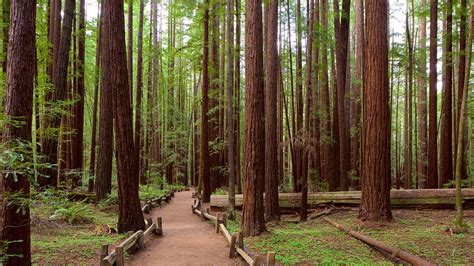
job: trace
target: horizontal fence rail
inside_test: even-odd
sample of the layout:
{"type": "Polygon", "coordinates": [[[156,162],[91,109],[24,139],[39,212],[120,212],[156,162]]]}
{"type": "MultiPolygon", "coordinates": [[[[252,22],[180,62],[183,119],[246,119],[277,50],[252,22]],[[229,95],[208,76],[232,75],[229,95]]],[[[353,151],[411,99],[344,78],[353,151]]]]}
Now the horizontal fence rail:
{"type": "Polygon", "coordinates": [[[221,232],[225,239],[229,247],[229,258],[234,258],[238,255],[247,263],[252,266],[257,265],[267,265],[271,266],[275,265],[275,253],[271,252],[267,252],[266,261],[265,258],[258,255],[254,255],[244,243],[244,238],[242,232],[233,235],[228,231],[227,226],[227,218],[226,214],[217,213],[217,216],[211,215],[209,209],[203,210],[201,201],[198,198],[191,207],[193,214],[200,216],[203,221],[207,220],[215,223],[216,233],[221,232]]]}

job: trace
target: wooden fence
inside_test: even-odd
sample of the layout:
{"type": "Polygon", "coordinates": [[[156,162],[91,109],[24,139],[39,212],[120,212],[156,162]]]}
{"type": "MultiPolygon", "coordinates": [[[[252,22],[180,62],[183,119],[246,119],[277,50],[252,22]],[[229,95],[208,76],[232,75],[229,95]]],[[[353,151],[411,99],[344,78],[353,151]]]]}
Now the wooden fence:
{"type": "MultiPolygon", "coordinates": [[[[110,265],[114,265],[121,266],[125,265],[125,253],[135,250],[139,250],[144,248],[144,242],[145,238],[153,234],[159,236],[163,235],[162,221],[162,217],[157,217],[156,222],[157,223],[153,223],[151,218],[145,220],[146,230],[140,230],[134,233],[118,245],[115,247],[113,251],[109,253],[109,245],[102,245],[100,252],[100,266],[110,265]]],[[[151,209],[156,207],[161,206],[162,202],[170,202],[176,191],[172,190],[165,195],[161,197],[146,201],[143,205],[142,212],[148,214],[151,212],[151,209]]]]}
{"type": "Polygon", "coordinates": [[[244,238],[242,232],[233,235],[228,231],[227,226],[227,218],[226,214],[217,213],[217,217],[210,214],[209,209],[203,210],[202,205],[200,200],[198,198],[191,207],[192,209],[192,213],[200,216],[203,221],[208,220],[215,223],[216,233],[222,233],[229,247],[229,258],[234,258],[238,255],[242,257],[248,264],[252,266],[257,265],[267,265],[271,266],[275,265],[275,253],[271,252],[267,252],[266,258],[258,255],[253,254],[249,249],[244,243],[244,238]]]}

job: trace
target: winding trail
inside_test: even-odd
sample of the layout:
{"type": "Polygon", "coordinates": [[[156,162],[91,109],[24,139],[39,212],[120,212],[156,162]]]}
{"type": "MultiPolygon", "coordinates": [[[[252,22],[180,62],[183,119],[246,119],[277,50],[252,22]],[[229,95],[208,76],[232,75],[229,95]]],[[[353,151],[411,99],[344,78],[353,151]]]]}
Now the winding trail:
{"type": "Polygon", "coordinates": [[[228,249],[226,241],[221,234],[216,234],[213,224],[201,221],[199,217],[191,213],[191,206],[193,202],[192,195],[192,191],[176,192],[175,197],[167,204],[160,208],[153,209],[151,214],[154,221],[158,215],[163,218],[163,237],[158,238],[154,237],[146,242],[146,249],[132,256],[127,264],[132,265],[237,265],[243,264],[239,259],[232,260],[228,258],[228,249]]]}

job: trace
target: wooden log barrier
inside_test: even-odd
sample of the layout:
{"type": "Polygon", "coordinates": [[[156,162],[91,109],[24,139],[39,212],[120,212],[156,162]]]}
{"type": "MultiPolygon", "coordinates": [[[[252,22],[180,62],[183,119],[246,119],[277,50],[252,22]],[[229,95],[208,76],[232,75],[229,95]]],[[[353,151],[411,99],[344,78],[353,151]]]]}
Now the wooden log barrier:
{"type": "MultiPolygon", "coordinates": [[[[430,207],[454,207],[455,201],[455,189],[420,189],[416,190],[391,190],[391,204],[395,207],[411,207],[415,206],[430,207]]],[[[323,204],[330,204],[356,206],[360,205],[361,195],[361,191],[346,191],[342,192],[321,192],[308,194],[308,206],[317,206],[323,204]]],[[[279,206],[282,208],[299,208],[301,201],[301,193],[279,193],[279,206]]],[[[226,208],[228,205],[228,195],[211,195],[210,207],[226,208]]],[[[463,202],[469,207],[474,206],[474,189],[462,189],[463,202]]],[[[243,199],[242,193],[235,196],[236,203],[236,207],[242,207],[243,199]]]]}
{"type": "Polygon", "coordinates": [[[349,229],[348,229],[341,225],[325,217],[324,216],[323,220],[339,229],[340,230],[369,245],[373,246],[386,252],[392,254],[393,257],[397,257],[415,266],[426,266],[437,265],[429,261],[422,259],[422,258],[395,247],[390,246],[371,238],[359,232],[349,229]]]}
{"type": "Polygon", "coordinates": [[[149,236],[154,233],[159,236],[162,236],[163,232],[162,227],[162,218],[157,216],[157,222],[153,224],[151,219],[146,220],[147,229],[144,231],[140,230],[136,232],[131,235],[117,246],[116,245],[115,250],[108,254],[108,245],[102,245],[100,253],[100,266],[110,265],[114,265],[114,264],[119,266],[124,265],[125,261],[125,253],[133,249],[141,249],[145,248],[144,241],[145,243],[145,238],[149,236]]]}

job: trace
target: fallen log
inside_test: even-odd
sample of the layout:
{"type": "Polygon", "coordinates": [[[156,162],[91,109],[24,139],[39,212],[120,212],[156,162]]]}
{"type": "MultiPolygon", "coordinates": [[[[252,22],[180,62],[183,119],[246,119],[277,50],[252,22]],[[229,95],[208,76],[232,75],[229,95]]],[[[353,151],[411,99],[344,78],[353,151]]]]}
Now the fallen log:
{"type": "Polygon", "coordinates": [[[359,232],[349,229],[348,229],[341,225],[325,217],[324,216],[323,220],[339,229],[340,230],[369,245],[375,247],[384,251],[391,254],[393,257],[397,257],[415,266],[420,265],[426,266],[431,265],[437,265],[433,263],[422,258],[400,249],[385,244],[369,237],[359,232]]]}
{"type": "MultiPolygon", "coordinates": [[[[416,206],[433,208],[434,207],[454,207],[455,201],[455,189],[420,189],[418,190],[391,190],[391,204],[395,207],[411,207],[416,206]]],[[[321,192],[308,194],[308,203],[309,207],[315,207],[322,204],[328,204],[352,206],[356,206],[360,205],[361,195],[361,191],[345,191],[343,192],[321,192]]],[[[299,208],[301,200],[301,193],[279,193],[279,203],[281,208],[299,208]]],[[[210,207],[224,208],[228,206],[228,195],[211,195],[210,207]]],[[[474,206],[474,189],[463,189],[462,192],[464,204],[468,207],[474,206]]],[[[239,194],[235,196],[236,203],[236,207],[241,207],[243,202],[243,195],[239,194]]]]}

